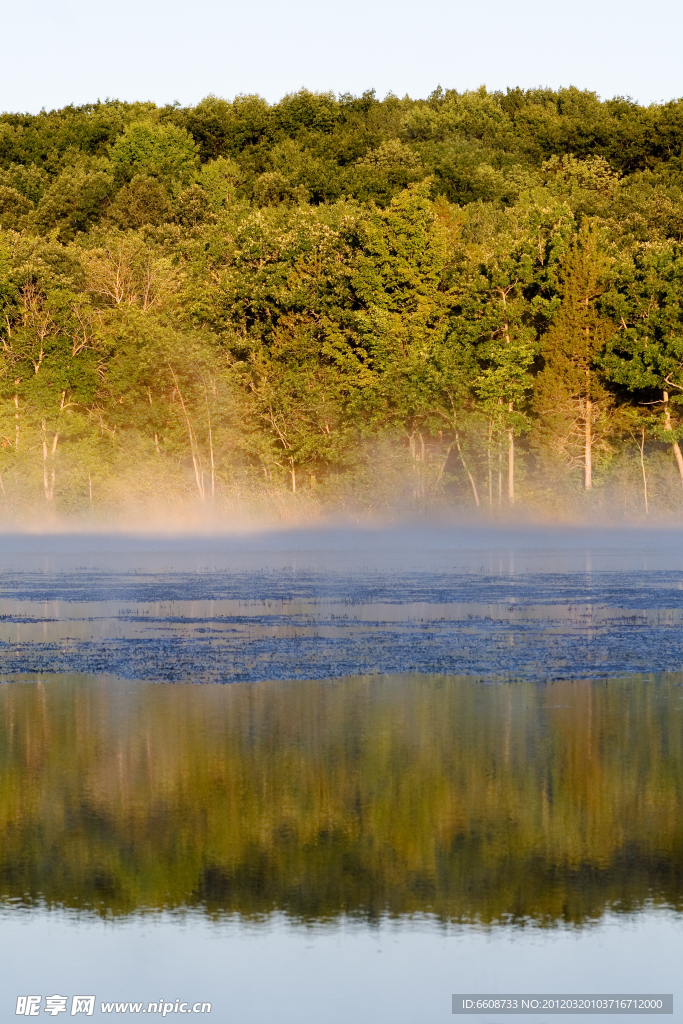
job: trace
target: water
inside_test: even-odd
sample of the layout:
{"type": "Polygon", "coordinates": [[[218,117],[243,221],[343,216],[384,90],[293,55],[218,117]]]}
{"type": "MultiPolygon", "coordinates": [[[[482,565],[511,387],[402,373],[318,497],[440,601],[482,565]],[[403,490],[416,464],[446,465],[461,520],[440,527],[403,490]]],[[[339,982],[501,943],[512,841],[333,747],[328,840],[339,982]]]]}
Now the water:
{"type": "Polygon", "coordinates": [[[683,926],[683,534],[677,532],[414,530],[297,532],[236,538],[0,538],[0,837],[0,1021],[14,1019],[17,995],[95,993],[97,1017],[103,1002],[211,1002],[211,1020],[368,1021],[449,1020],[451,992],[674,992],[674,1018],[683,926]]]}

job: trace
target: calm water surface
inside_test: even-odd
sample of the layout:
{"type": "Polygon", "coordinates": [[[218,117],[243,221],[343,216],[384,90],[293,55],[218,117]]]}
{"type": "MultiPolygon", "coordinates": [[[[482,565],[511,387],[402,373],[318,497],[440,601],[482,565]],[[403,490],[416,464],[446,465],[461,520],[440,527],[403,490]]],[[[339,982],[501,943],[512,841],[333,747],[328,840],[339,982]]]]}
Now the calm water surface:
{"type": "Polygon", "coordinates": [[[0,978],[0,1020],[14,1020],[17,995],[93,993],[102,1001],[211,1001],[211,1021],[379,1021],[449,1020],[452,991],[674,992],[674,1018],[683,1019],[679,986],[683,926],[683,532],[415,529],[295,533],[229,538],[0,537],[0,978]]]}

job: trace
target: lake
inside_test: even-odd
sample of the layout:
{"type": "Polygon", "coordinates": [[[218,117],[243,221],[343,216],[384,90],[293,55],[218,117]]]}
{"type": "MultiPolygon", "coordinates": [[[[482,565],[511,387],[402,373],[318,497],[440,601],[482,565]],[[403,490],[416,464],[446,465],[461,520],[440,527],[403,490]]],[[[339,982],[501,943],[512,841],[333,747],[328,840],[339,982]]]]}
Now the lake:
{"type": "Polygon", "coordinates": [[[674,993],[674,1019],[683,1019],[678,988],[683,927],[683,532],[669,530],[438,527],[296,530],[229,536],[16,535],[0,537],[0,1021],[16,1019],[17,998],[57,996],[69,1017],[74,995],[96,996],[92,1017],[109,1018],[117,1002],[124,1017],[169,1016],[210,1003],[201,1020],[376,1023],[451,1020],[451,993],[674,993]]]}

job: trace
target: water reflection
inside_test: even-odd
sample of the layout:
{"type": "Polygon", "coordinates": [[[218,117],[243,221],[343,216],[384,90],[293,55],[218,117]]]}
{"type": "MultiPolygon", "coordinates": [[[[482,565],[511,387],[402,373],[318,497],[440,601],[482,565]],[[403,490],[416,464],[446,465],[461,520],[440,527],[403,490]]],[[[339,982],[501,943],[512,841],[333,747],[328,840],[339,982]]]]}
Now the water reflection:
{"type": "Polygon", "coordinates": [[[120,683],[74,676],[0,686],[0,895],[5,902],[69,907],[110,916],[191,907],[213,916],[284,913],[298,920],[327,921],[351,915],[374,921],[388,915],[432,914],[444,921],[586,924],[603,916],[653,905],[680,909],[683,902],[683,695],[681,677],[486,685],[461,677],[403,675],[343,680],[200,687],[120,683]]]}

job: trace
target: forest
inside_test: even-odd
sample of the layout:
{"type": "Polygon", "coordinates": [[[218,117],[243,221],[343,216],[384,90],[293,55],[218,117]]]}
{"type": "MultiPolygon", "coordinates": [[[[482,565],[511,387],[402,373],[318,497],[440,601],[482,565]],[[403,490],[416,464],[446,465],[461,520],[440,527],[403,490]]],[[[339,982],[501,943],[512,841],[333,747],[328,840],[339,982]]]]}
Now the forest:
{"type": "Polygon", "coordinates": [[[83,517],[205,515],[230,523],[239,515],[288,519],[333,513],[355,517],[454,512],[476,516],[600,513],[625,517],[678,516],[683,506],[683,99],[649,106],[574,89],[491,92],[437,90],[426,99],[296,92],[271,105],[258,96],[208,97],[191,107],[105,101],[38,114],[0,114],[0,518],[25,522],[69,514],[83,517]]]}

